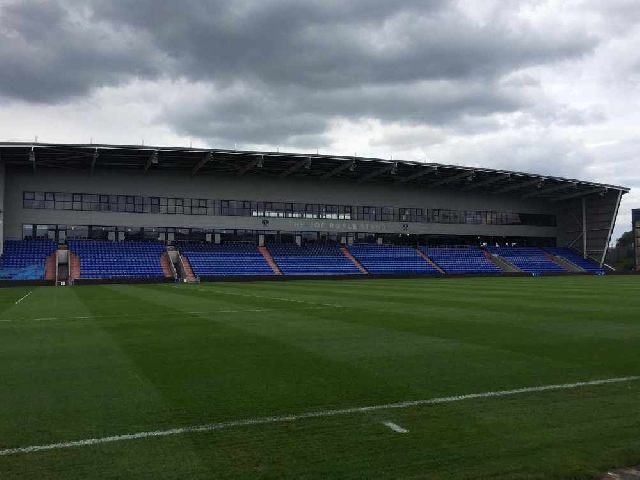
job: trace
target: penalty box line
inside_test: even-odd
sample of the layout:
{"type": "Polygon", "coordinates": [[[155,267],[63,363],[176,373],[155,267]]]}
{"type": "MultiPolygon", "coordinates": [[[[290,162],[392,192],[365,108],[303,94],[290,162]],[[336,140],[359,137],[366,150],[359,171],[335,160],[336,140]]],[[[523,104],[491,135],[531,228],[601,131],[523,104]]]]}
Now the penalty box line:
{"type": "Polygon", "coordinates": [[[508,390],[466,394],[461,395],[366,406],[310,412],[305,413],[237,420],[162,430],[142,432],[55,443],[50,444],[11,448],[0,450],[0,456],[6,456],[69,448],[104,444],[109,443],[147,438],[171,436],[202,432],[209,432],[228,428],[289,422],[306,419],[320,418],[394,409],[401,409],[418,406],[433,405],[476,399],[511,396],[521,394],[560,390],[574,389],[583,387],[636,381],[640,380],[640,376],[629,376],[615,378],[560,384],[537,386],[508,390]]]}

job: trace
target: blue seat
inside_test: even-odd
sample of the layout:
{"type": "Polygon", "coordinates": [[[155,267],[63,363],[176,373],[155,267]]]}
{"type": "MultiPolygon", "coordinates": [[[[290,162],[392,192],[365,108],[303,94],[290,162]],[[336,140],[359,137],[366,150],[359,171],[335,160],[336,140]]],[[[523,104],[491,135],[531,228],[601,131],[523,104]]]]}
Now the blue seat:
{"type": "Polygon", "coordinates": [[[200,276],[221,276],[274,275],[273,270],[255,245],[242,243],[213,244],[209,243],[178,242],[178,251],[187,258],[195,275],[200,276]]]}
{"type": "Polygon", "coordinates": [[[547,273],[562,272],[567,271],[561,266],[549,259],[544,251],[535,247],[486,247],[490,253],[498,255],[504,258],[522,271],[536,275],[547,273]]]}
{"type": "Polygon", "coordinates": [[[81,278],[156,278],[164,276],[160,261],[160,257],[165,250],[165,243],[153,241],[130,241],[116,242],[97,240],[69,240],[69,249],[80,257],[80,268],[81,278]]]}
{"type": "Polygon", "coordinates": [[[351,253],[365,268],[370,274],[405,274],[409,273],[432,274],[439,274],[440,272],[430,263],[418,254],[414,248],[405,246],[387,245],[354,245],[347,247],[351,253]]]}
{"type": "Polygon", "coordinates": [[[282,244],[269,244],[267,247],[274,260],[284,275],[328,275],[359,274],[363,273],[353,263],[341,250],[339,245],[333,244],[311,244],[304,246],[299,246],[293,243],[286,243],[282,244]]]}

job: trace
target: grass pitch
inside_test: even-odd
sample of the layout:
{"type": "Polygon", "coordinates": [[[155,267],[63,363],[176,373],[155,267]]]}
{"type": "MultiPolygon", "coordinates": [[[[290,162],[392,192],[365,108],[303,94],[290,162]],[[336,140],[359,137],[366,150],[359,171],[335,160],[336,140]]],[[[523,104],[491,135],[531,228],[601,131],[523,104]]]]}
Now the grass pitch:
{"type": "MultiPolygon", "coordinates": [[[[504,278],[336,281],[0,289],[0,450],[233,421],[521,388],[640,375],[640,277],[552,277],[548,278],[504,278]]],[[[501,478],[596,477],[611,467],[640,463],[640,380],[603,385],[301,419],[0,456],[0,478],[227,478],[231,477],[358,478],[501,478]],[[382,423],[391,421],[409,432],[400,434],[382,423]]]]}

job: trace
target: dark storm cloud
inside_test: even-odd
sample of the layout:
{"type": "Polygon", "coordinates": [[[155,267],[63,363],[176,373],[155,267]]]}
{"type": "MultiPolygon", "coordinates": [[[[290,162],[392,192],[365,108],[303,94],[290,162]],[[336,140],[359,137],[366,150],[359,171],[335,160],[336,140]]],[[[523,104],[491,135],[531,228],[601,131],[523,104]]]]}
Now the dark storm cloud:
{"type": "Polygon", "coordinates": [[[526,105],[522,99],[506,90],[499,91],[493,84],[462,82],[447,82],[441,81],[413,84],[366,86],[340,89],[312,90],[301,88],[284,88],[258,89],[253,85],[236,85],[218,90],[206,98],[201,98],[192,103],[179,102],[168,106],[162,113],[161,118],[170,118],[180,133],[218,141],[225,139],[233,141],[275,144],[298,142],[301,135],[310,135],[310,146],[323,147],[331,139],[321,133],[326,130],[329,119],[364,120],[373,118],[384,123],[395,123],[405,125],[431,125],[465,129],[469,126],[463,119],[470,117],[481,117],[498,112],[512,112],[526,105]]]}
{"type": "Polygon", "coordinates": [[[445,1],[426,1],[390,2],[386,0],[352,2],[315,0],[302,2],[295,0],[221,2],[141,0],[135,3],[134,9],[128,1],[100,2],[96,4],[96,16],[120,24],[128,25],[149,35],[157,48],[173,58],[183,75],[196,79],[234,80],[238,77],[282,85],[291,84],[313,88],[341,88],[358,84],[408,82],[429,79],[442,79],[485,76],[491,77],[520,67],[581,55],[594,45],[594,40],[583,32],[575,31],[568,35],[557,35],[554,31],[537,32],[530,29],[515,29],[501,21],[481,26],[465,18],[445,1]]]}
{"type": "Polygon", "coordinates": [[[149,78],[159,74],[158,53],[148,49],[137,37],[108,23],[92,21],[88,12],[79,7],[72,12],[60,2],[44,0],[0,4],[0,96],[12,99],[18,98],[33,102],[56,103],[72,97],[77,97],[87,94],[94,88],[105,85],[112,85],[127,81],[132,77],[149,78]]]}
{"type": "Polygon", "coordinates": [[[507,88],[499,82],[502,77],[518,69],[583,56],[597,44],[584,29],[559,30],[535,28],[503,14],[483,24],[464,15],[454,3],[439,0],[395,2],[379,0],[345,2],[340,0],[206,1],[148,0],[74,3],[60,0],[0,4],[0,96],[36,102],[54,103],[84,95],[101,86],[117,85],[135,79],[171,79],[210,85],[212,94],[185,105],[166,102],[163,121],[182,134],[210,139],[246,142],[298,142],[301,138],[323,141],[330,122],[337,118],[356,120],[366,119],[413,124],[453,125],[461,117],[479,117],[515,111],[532,103],[514,86],[507,88]]]}

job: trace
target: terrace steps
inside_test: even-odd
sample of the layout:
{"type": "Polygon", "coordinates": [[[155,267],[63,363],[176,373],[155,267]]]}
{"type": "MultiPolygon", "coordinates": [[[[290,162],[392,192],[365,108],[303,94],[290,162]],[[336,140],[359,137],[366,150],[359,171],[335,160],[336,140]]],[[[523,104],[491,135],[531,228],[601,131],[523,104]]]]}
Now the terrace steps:
{"type": "Polygon", "coordinates": [[[343,247],[339,248],[343,254],[364,274],[368,274],[368,272],[364,266],[355,258],[347,248],[343,247]]]}
{"type": "Polygon", "coordinates": [[[521,272],[523,271],[504,258],[496,254],[492,254],[488,252],[486,252],[489,256],[488,258],[499,268],[504,272],[513,273],[521,272]]]}
{"type": "Polygon", "coordinates": [[[180,258],[184,269],[185,275],[185,280],[188,282],[196,282],[197,280],[189,260],[186,256],[180,254],[180,258]]]}
{"type": "Polygon", "coordinates": [[[55,252],[48,256],[45,261],[45,280],[56,280],[56,262],[57,250],[55,252]]]}
{"type": "Polygon", "coordinates": [[[432,265],[435,268],[442,274],[446,273],[440,266],[419,249],[415,247],[415,249],[419,256],[420,256],[426,261],[432,265]]]}
{"type": "Polygon", "coordinates": [[[548,259],[552,261],[560,266],[569,272],[580,273],[586,272],[586,270],[571,262],[565,258],[561,256],[556,256],[549,252],[545,252],[548,259]]]}
{"type": "Polygon", "coordinates": [[[168,278],[175,278],[173,272],[173,270],[171,266],[171,261],[169,257],[169,255],[166,251],[161,254],[160,260],[161,266],[165,277],[168,278]]]}
{"type": "Polygon", "coordinates": [[[69,259],[68,257],[69,265],[69,279],[72,281],[81,278],[80,259],[78,255],[69,251],[69,259]]]}
{"type": "Polygon", "coordinates": [[[267,248],[263,246],[259,246],[258,249],[273,271],[275,275],[283,275],[283,274],[276,262],[274,260],[267,248]]]}

